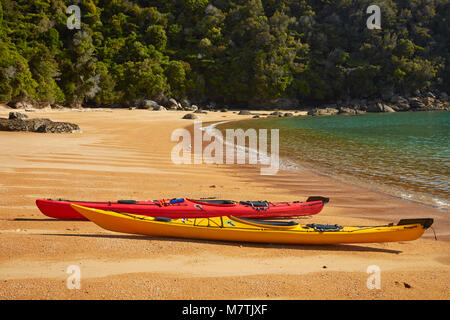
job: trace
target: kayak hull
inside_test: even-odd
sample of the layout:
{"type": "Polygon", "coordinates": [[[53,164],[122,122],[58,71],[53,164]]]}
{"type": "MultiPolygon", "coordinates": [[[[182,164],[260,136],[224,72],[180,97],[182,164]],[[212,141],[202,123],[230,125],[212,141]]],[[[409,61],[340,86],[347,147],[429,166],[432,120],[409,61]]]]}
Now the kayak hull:
{"type": "Polygon", "coordinates": [[[250,205],[244,205],[240,203],[230,204],[216,204],[203,202],[199,200],[186,199],[182,202],[163,206],[156,204],[152,201],[135,201],[135,203],[120,203],[120,201],[100,202],[77,201],[44,199],[37,199],[36,204],[40,211],[45,215],[52,218],[67,220],[86,220],[86,218],[71,207],[71,204],[103,210],[124,212],[148,216],[164,216],[172,218],[193,218],[210,217],[228,215],[232,215],[249,218],[267,218],[305,216],[314,215],[320,212],[328,201],[327,197],[322,200],[302,202],[290,202],[270,203],[267,209],[256,209],[250,205]]]}
{"type": "Polygon", "coordinates": [[[368,227],[344,227],[338,231],[328,231],[320,232],[306,225],[265,226],[257,223],[249,223],[236,217],[229,216],[195,219],[182,219],[162,221],[158,218],[106,211],[82,207],[73,205],[75,210],[99,226],[108,230],[122,233],[152,236],[210,240],[289,244],[329,244],[352,243],[372,243],[406,241],[414,240],[421,237],[426,228],[419,223],[415,223],[404,225],[395,225],[368,227]]]}

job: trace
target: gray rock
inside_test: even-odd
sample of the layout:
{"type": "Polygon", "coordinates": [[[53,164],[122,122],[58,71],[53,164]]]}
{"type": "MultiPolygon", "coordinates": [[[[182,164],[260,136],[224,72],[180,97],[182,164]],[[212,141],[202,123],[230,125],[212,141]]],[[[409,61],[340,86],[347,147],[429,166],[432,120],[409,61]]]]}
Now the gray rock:
{"type": "Polygon", "coordinates": [[[340,107],[339,110],[339,114],[342,115],[355,115],[357,112],[357,110],[352,108],[344,107],[340,107]]]}
{"type": "Polygon", "coordinates": [[[32,131],[30,130],[29,129],[29,125],[26,121],[19,119],[10,119],[0,118],[0,131],[32,131]]]}
{"type": "Polygon", "coordinates": [[[415,97],[409,99],[409,102],[411,109],[425,109],[426,106],[425,105],[419,98],[415,97]]]}
{"type": "Polygon", "coordinates": [[[367,112],[382,112],[384,111],[383,104],[379,102],[375,103],[372,103],[367,106],[367,112]]]}
{"type": "Polygon", "coordinates": [[[198,109],[194,111],[194,113],[205,114],[209,113],[201,109],[198,109]]]}
{"type": "Polygon", "coordinates": [[[140,100],[140,101],[137,106],[140,109],[151,109],[155,110],[155,108],[161,106],[158,103],[152,100],[140,100]]]}
{"type": "Polygon", "coordinates": [[[164,107],[160,105],[156,105],[158,106],[153,107],[153,111],[166,111],[168,110],[164,107]]]}
{"type": "Polygon", "coordinates": [[[284,113],[284,115],[282,116],[287,117],[292,117],[293,115],[293,113],[284,113]]]}
{"type": "Polygon", "coordinates": [[[260,118],[260,116],[259,115],[255,115],[251,118],[260,118]]]}
{"type": "Polygon", "coordinates": [[[247,110],[242,110],[237,114],[242,115],[251,115],[251,112],[247,110]]]}
{"type": "Polygon", "coordinates": [[[35,132],[46,133],[70,133],[79,132],[80,130],[79,126],[75,124],[71,123],[61,122],[49,122],[51,123],[47,123],[43,124],[37,128],[35,132]]]}
{"type": "Polygon", "coordinates": [[[18,101],[14,102],[11,102],[7,104],[12,108],[19,109],[24,109],[29,108],[27,109],[32,109],[35,107],[30,102],[26,101],[18,101]]]}
{"type": "Polygon", "coordinates": [[[330,108],[328,107],[326,108],[321,109],[317,108],[312,110],[308,112],[308,115],[317,116],[331,115],[335,115],[339,113],[339,110],[334,108],[330,108]]]}
{"type": "Polygon", "coordinates": [[[188,114],[184,115],[182,119],[198,119],[198,115],[197,117],[196,115],[191,113],[192,114],[188,114]]]}
{"type": "Polygon", "coordinates": [[[158,104],[163,106],[167,108],[169,105],[169,100],[165,95],[161,93],[162,94],[157,95],[154,99],[158,104]]]}
{"type": "Polygon", "coordinates": [[[277,117],[282,116],[283,116],[283,113],[279,111],[275,111],[269,114],[272,116],[279,116],[277,117]]]}
{"type": "Polygon", "coordinates": [[[181,106],[184,108],[190,108],[191,106],[191,104],[189,100],[187,99],[182,99],[180,102],[181,106]]]}
{"type": "Polygon", "coordinates": [[[178,109],[179,107],[179,106],[176,100],[172,98],[170,100],[169,98],[168,104],[165,106],[169,109],[178,109]]]}
{"type": "Polygon", "coordinates": [[[388,113],[396,112],[393,108],[387,105],[384,105],[383,108],[383,112],[390,112],[388,113]]]}
{"type": "Polygon", "coordinates": [[[9,119],[24,119],[29,117],[25,114],[17,112],[10,112],[9,115],[9,119]]]}

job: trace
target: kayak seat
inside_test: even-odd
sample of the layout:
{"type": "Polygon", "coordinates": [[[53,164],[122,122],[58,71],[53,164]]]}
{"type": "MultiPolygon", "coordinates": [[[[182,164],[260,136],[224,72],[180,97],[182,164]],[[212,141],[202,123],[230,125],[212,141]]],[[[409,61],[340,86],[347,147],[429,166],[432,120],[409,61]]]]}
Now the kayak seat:
{"type": "Polygon", "coordinates": [[[206,203],[222,205],[223,204],[235,204],[235,201],[229,200],[194,200],[193,198],[193,201],[197,202],[206,203]]]}
{"type": "Polygon", "coordinates": [[[171,218],[169,217],[155,217],[154,220],[156,221],[167,222],[171,222],[171,218]]]}
{"type": "Polygon", "coordinates": [[[264,221],[252,219],[247,218],[237,217],[237,219],[246,222],[260,225],[275,226],[293,226],[298,225],[298,223],[294,221],[264,221]]]}
{"type": "Polygon", "coordinates": [[[268,202],[266,201],[240,201],[240,204],[244,205],[248,205],[254,207],[266,207],[268,206],[268,202]]]}
{"type": "Polygon", "coordinates": [[[316,231],[323,232],[331,232],[340,231],[343,227],[339,225],[334,225],[316,224],[308,224],[305,226],[312,228],[316,231]]]}
{"type": "Polygon", "coordinates": [[[118,200],[117,203],[122,204],[137,204],[137,201],[135,200],[118,200]]]}
{"type": "Polygon", "coordinates": [[[431,218],[418,218],[414,219],[402,219],[398,222],[398,226],[402,225],[417,224],[421,224],[424,229],[428,229],[433,224],[434,220],[431,218]]]}

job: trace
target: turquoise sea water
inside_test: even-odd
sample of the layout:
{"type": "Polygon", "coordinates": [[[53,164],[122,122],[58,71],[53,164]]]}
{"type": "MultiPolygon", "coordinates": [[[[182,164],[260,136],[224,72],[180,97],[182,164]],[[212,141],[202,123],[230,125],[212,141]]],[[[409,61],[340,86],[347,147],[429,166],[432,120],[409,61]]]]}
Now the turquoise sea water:
{"type": "Polygon", "coordinates": [[[449,144],[450,130],[450,111],[441,112],[415,112],[380,114],[369,114],[353,116],[340,116],[273,118],[244,121],[237,122],[227,127],[280,129],[280,155],[285,161],[297,163],[300,167],[309,165],[331,175],[353,178],[363,183],[368,183],[398,196],[427,203],[444,208],[450,208],[450,148],[449,144]]]}

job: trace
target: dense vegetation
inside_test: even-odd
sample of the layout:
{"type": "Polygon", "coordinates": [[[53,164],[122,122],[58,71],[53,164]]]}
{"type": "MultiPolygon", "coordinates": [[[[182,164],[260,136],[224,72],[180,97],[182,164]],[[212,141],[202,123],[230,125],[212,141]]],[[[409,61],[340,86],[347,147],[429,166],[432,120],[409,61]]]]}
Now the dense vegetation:
{"type": "Polygon", "coordinates": [[[297,98],[301,101],[327,102],[337,99],[372,97],[392,93],[408,94],[420,89],[450,87],[450,21],[450,2],[446,0],[335,0],[142,0],[138,1],[122,0],[0,0],[0,102],[28,100],[38,103],[93,104],[99,105],[120,104],[136,99],[145,98],[157,99],[163,95],[178,98],[187,98],[200,102],[213,101],[228,104],[266,101],[281,97],[297,98]],[[381,9],[381,30],[370,30],[366,27],[367,7],[377,3],[381,9]],[[70,30],[67,25],[66,7],[76,3],[81,9],[81,29],[70,30]]]}

